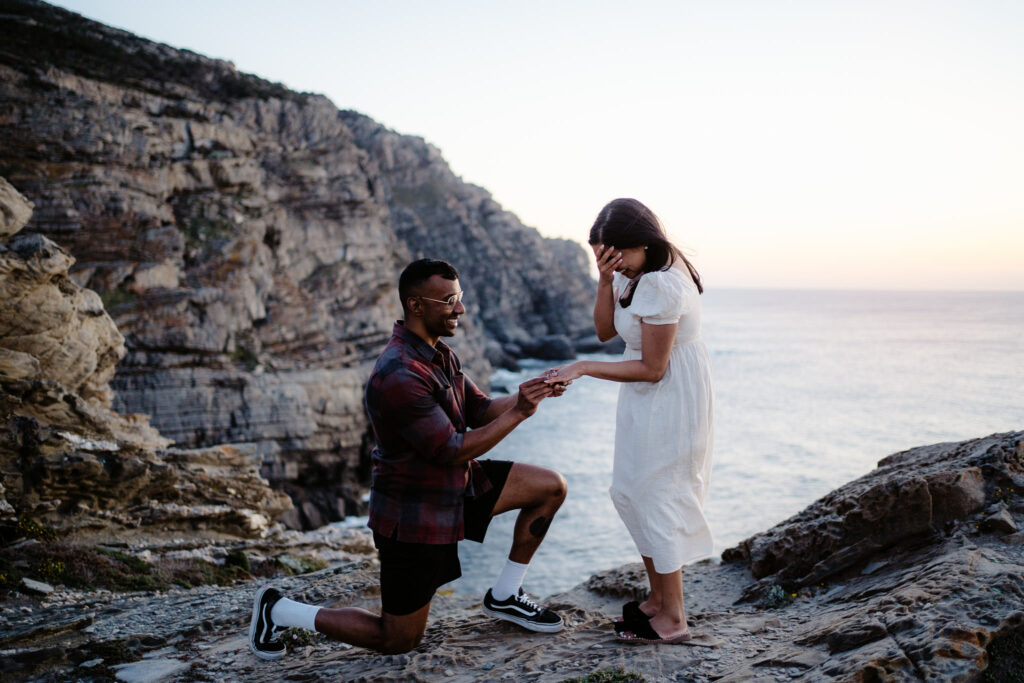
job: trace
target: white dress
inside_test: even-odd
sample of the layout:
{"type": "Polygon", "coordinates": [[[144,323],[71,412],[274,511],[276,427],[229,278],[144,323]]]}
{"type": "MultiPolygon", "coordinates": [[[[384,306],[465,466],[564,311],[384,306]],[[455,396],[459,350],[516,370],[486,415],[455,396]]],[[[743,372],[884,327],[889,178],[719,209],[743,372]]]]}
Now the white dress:
{"type": "Polygon", "coordinates": [[[629,280],[617,272],[614,277],[615,304],[614,327],[626,344],[623,360],[641,359],[641,321],[651,324],[679,324],[665,376],[658,382],[622,382],[618,400],[611,499],[642,556],[651,557],[657,573],[671,573],[690,562],[713,554],[713,538],[702,508],[711,473],[711,454],[713,438],[712,395],[709,358],[700,334],[700,294],[688,273],[675,268],[644,274],[638,282],[631,305],[624,309],[617,301],[629,280]]]}

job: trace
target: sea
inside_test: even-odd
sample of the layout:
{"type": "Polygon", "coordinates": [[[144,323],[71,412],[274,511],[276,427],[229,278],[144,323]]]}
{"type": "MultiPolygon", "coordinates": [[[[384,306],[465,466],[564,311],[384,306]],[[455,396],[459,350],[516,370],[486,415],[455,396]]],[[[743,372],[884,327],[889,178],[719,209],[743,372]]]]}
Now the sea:
{"type": "MultiPolygon", "coordinates": [[[[1024,428],[1024,292],[840,291],[720,289],[702,295],[703,336],[711,358],[714,395],[714,465],[705,509],[715,537],[715,554],[790,517],[839,486],[871,471],[884,456],[921,445],[962,440],[1024,428]]],[[[594,573],[640,559],[607,494],[612,470],[617,383],[582,377],[561,398],[545,400],[536,413],[486,456],[547,466],[564,474],[569,494],[529,567],[524,586],[531,594],[542,597],[572,588],[594,573]]],[[[511,541],[514,512],[494,518],[484,543],[460,543],[463,577],[444,588],[462,594],[484,594],[503,566],[511,541]]],[[[554,365],[526,359],[519,372],[497,371],[490,379],[495,395],[554,365]]],[[[585,356],[615,361],[616,356],[585,356]]]]}

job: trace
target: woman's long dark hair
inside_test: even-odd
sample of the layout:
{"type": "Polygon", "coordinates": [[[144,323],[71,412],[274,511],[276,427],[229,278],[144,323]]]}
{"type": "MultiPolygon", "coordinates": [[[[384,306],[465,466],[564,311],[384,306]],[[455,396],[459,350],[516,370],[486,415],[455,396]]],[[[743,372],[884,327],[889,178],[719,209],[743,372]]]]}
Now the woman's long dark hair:
{"type": "MultiPolygon", "coordinates": [[[[680,249],[669,241],[656,215],[647,207],[636,199],[620,198],[607,203],[599,213],[590,231],[590,243],[598,242],[618,249],[640,247],[646,247],[646,261],[643,269],[644,273],[671,268],[677,258],[682,260],[700,293],[704,292],[699,274],[680,249]]],[[[631,288],[621,302],[624,308],[629,306],[635,289],[631,288]]]]}

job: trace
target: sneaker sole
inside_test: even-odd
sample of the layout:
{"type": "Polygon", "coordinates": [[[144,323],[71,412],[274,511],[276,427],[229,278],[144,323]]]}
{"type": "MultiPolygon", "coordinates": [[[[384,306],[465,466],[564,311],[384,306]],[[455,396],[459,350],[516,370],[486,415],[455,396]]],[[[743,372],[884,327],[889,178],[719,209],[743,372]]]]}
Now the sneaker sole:
{"type": "Polygon", "coordinates": [[[259,606],[264,593],[271,587],[265,586],[257,592],[254,600],[252,614],[249,632],[249,645],[252,652],[259,658],[270,661],[279,659],[285,655],[284,650],[274,653],[262,651],[256,647],[256,632],[259,615],[259,606]]]}
{"type": "Polygon", "coordinates": [[[561,620],[554,624],[542,624],[520,617],[518,617],[490,609],[486,606],[482,606],[482,611],[487,615],[494,618],[509,621],[529,630],[536,632],[547,633],[555,633],[559,632],[563,629],[564,624],[561,620]]]}

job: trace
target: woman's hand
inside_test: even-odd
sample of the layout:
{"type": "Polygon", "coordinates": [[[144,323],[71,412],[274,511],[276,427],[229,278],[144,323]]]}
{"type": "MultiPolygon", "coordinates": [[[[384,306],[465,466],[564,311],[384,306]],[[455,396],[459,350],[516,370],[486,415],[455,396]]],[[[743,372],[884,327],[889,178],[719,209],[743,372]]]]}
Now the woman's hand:
{"type": "Polygon", "coordinates": [[[584,375],[584,361],[578,361],[566,365],[553,368],[547,371],[542,375],[546,383],[554,385],[563,385],[568,386],[574,380],[584,375]]]}
{"type": "Polygon", "coordinates": [[[599,272],[599,283],[611,284],[613,280],[613,274],[621,267],[622,259],[621,252],[611,246],[600,244],[595,246],[594,251],[597,265],[599,272]]]}

